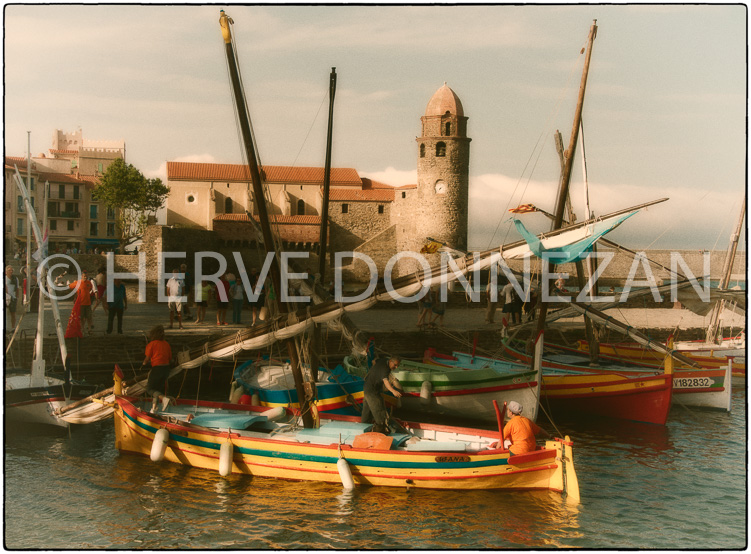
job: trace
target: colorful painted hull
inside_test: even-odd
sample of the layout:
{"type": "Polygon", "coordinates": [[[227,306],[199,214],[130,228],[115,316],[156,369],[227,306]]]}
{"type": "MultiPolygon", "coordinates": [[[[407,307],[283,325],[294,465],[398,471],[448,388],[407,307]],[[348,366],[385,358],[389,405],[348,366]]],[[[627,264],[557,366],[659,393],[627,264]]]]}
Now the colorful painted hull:
{"type": "MultiPolygon", "coordinates": [[[[493,368],[484,368],[466,372],[463,368],[453,368],[402,360],[399,369],[393,373],[406,393],[401,398],[400,411],[414,413],[425,412],[487,422],[497,422],[497,416],[493,403],[494,399],[501,407],[504,402],[516,401],[525,406],[525,416],[532,420],[536,420],[539,397],[539,387],[535,372],[525,367],[518,371],[509,371],[493,368]]],[[[344,364],[349,369],[357,363],[347,357],[344,364]]]]}
{"type": "MultiPolygon", "coordinates": [[[[253,361],[240,365],[235,372],[235,379],[249,395],[258,394],[258,405],[265,407],[288,407],[299,410],[298,397],[290,369],[282,362],[270,361],[253,361]]],[[[360,377],[348,374],[342,371],[337,379],[336,374],[329,380],[330,374],[321,372],[316,385],[316,406],[319,412],[346,415],[357,415],[362,411],[355,406],[362,404],[364,380],[360,377]]]]}
{"type": "MultiPolygon", "coordinates": [[[[673,348],[697,363],[705,369],[724,369],[730,361],[733,384],[738,385],[744,385],[746,378],[745,348],[739,348],[733,344],[725,348],[712,349],[703,347],[704,343],[700,341],[696,341],[694,349],[691,342],[683,342],[674,344],[673,348]]],[[[599,343],[600,355],[658,369],[662,367],[664,359],[663,355],[651,349],[646,349],[638,343],[625,343],[619,344],[599,343]]],[[[578,349],[585,352],[589,351],[587,340],[580,340],[577,344],[578,349]]],[[[680,370],[693,368],[675,359],[675,369],[680,370]]]]}
{"type": "MultiPolygon", "coordinates": [[[[542,402],[556,410],[568,413],[581,413],[661,425],[666,423],[672,399],[672,375],[652,372],[623,372],[599,368],[581,367],[553,361],[543,357],[542,402]],[[565,374],[550,372],[552,370],[566,370],[565,374]]],[[[515,359],[523,363],[530,363],[531,357],[504,344],[504,351],[515,359]]]]}
{"type": "Polygon", "coordinates": [[[520,456],[513,456],[507,451],[487,448],[499,438],[497,432],[417,423],[408,425],[412,435],[393,436],[389,449],[370,448],[372,436],[386,437],[377,433],[368,433],[369,424],[361,424],[355,417],[333,416],[322,418],[319,429],[300,429],[293,425],[265,419],[260,408],[228,404],[186,402],[170,409],[168,414],[156,415],[139,408],[127,397],[117,396],[115,410],[115,445],[119,452],[153,457],[164,439],[161,459],[185,465],[230,473],[292,480],[342,483],[345,479],[337,463],[343,457],[355,485],[364,485],[457,490],[480,489],[529,490],[549,490],[566,494],[573,500],[580,500],[570,439],[548,441],[545,447],[520,456]],[[203,409],[212,410],[213,417],[242,418],[244,413],[252,423],[242,429],[201,426],[186,422],[184,414],[199,412],[193,421],[197,421],[203,409]],[[168,431],[158,436],[161,429],[168,431]]]}
{"type": "MultiPolygon", "coordinates": [[[[727,360],[724,367],[697,369],[684,365],[679,369],[674,369],[673,380],[673,403],[691,407],[706,408],[731,411],[732,391],[731,361],[727,360]]],[[[661,366],[649,366],[630,360],[600,352],[600,359],[615,364],[637,364],[611,370],[620,371],[640,371],[644,370],[661,371],[661,366]]],[[[570,355],[581,357],[581,351],[558,345],[551,345],[552,348],[570,355]]]]}
{"type": "Polygon", "coordinates": [[[4,405],[6,421],[44,425],[52,425],[58,427],[68,427],[68,423],[54,415],[55,411],[70,403],[84,398],[96,392],[96,386],[77,384],[65,385],[64,381],[53,377],[45,377],[45,385],[38,387],[30,387],[30,375],[15,375],[6,377],[5,384],[4,405]]]}

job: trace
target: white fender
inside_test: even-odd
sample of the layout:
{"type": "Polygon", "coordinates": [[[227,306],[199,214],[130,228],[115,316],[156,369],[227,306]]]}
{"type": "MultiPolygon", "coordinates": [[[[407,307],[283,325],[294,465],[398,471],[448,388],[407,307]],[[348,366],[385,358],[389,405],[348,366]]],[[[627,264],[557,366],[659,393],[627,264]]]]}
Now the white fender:
{"type": "Polygon", "coordinates": [[[231,472],[233,461],[233,446],[232,442],[228,441],[220,445],[219,468],[219,474],[222,476],[228,476],[231,472]]]}
{"type": "Polygon", "coordinates": [[[251,397],[251,405],[254,406],[260,406],[260,401],[258,393],[253,393],[251,397]]]}
{"type": "Polygon", "coordinates": [[[337,467],[342,483],[344,490],[353,490],[355,485],[348,462],[344,458],[340,458],[337,462],[337,467]]]}
{"type": "Polygon", "coordinates": [[[161,461],[164,457],[169,439],[169,433],[167,429],[161,428],[155,434],[152,444],[150,456],[151,460],[155,462],[161,461]]]}
{"type": "Polygon", "coordinates": [[[232,381],[231,388],[229,398],[229,403],[238,403],[240,398],[244,393],[243,387],[236,382],[238,381],[232,381]]]}
{"type": "Polygon", "coordinates": [[[269,421],[275,421],[280,419],[286,415],[286,412],[284,408],[280,406],[272,408],[262,412],[262,415],[266,416],[269,421]]]}
{"type": "Polygon", "coordinates": [[[432,387],[432,383],[427,380],[422,383],[420,392],[421,402],[425,403],[429,403],[431,399],[432,387]]]}

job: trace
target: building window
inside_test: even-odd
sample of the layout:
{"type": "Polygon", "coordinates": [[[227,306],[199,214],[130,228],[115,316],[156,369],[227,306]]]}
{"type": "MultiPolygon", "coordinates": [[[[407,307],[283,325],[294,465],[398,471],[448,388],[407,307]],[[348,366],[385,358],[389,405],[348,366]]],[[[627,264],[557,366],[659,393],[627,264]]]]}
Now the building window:
{"type": "Polygon", "coordinates": [[[17,221],[17,234],[20,235],[24,235],[25,233],[24,222],[24,218],[18,218],[17,221]]]}
{"type": "Polygon", "coordinates": [[[67,223],[67,230],[69,231],[73,231],[74,229],[74,221],[72,220],[68,220],[67,223]]]}
{"type": "Polygon", "coordinates": [[[401,196],[403,199],[406,198],[406,192],[402,192],[401,195],[401,196]]]}
{"type": "Polygon", "coordinates": [[[57,229],[57,220],[54,219],[49,221],[49,227],[51,231],[56,231],[57,229]]]}
{"type": "Polygon", "coordinates": [[[78,164],[77,160],[76,159],[72,159],[71,162],[71,169],[73,169],[77,168],[78,164]]]}
{"type": "Polygon", "coordinates": [[[97,219],[98,217],[98,206],[96,205],[90,205],[90,219],[97,219]]]}
{"type": "Polygon", "coordinates": [[[188,194],[186,198],[186,202],[190,204],[195,203],[196,199],[194,195],[192,194],[188,194]]]}
{"type": "Polygon", "coordinates": [[[425,144],[420,144],[420,150],[419,154],[421,158],[424,158],[426,149],[425,148],[425,144]]]}
{"type": "Polygon", "coordinates": [[[305,215],[305,204],[304,200],[300,199],[297,202],[297,215],[305,215]]]}
{"type": "Polygon", "coordinates": [[[107,237],[114,237],[115,235],[115,224],[113,223],[107,223],[106,231],[107,237]]]}
{"type": "Polygon", "coordinates": [[[33,191],[35,190],[35,180],[36,179],[32,178],[30,180],[30,190],[33,191]]]}
{"type": "Polygon", "coordinates": [[[378,212],[379,214],[383,214],[384,212],[384,205],[378,205],[378,212]]]}
{"type": "Polygon", "coordinates": [[[446,144],[443,142],[438,142],[436,145],[436,157],[445,157],[446,153],[446,144]]]}
{"type": "Polygon", "coordinates": [[[79,185],[74,185],[73,188],[73,199],[79,199],[80,196],[79,185]]]}
{"type": "Polygon", "coordinates": [[[115,210],[111,207],[107,207],[107,211],[106,215],[107,219],[114,219],[115,217],[115,210]]]}
{"type": "Polygon", "coordinates": [[[343,203],[341,207],[342,211],[343,215],[344,214],[348,213],[348,204],[344,203],[343,203]]]}
{"type": "Polygon", "coordinates": [[[51,217],[55,217],[59,216],[59,202],[54,202],[50,201],[49,203],[48,201],[48,216],[51,217]]]}
{"type": "Polygon", "coordinates": [[[23,198],[24,197],[20,195],[18,196],[17,197],[17,211],[23,214],[26,210],[25,209],[25,204],[23,198]]]}
{"type": "Polygon", "coordinates": [[[98,222],[90,222],[90,233],[89,231],[90,236],[97,236],[98,234],[98,222]]]}
{"type": "Polygon", "coordinates": [[[65,185],[61,185],[63,184],[59,185],[59,196],[58,194],[59,199],[64,199],[65,197],[65,185]]]}
{"type": "Polygon", "coordinates": [[[101,163],[98,163],[98,172],[101,173],[103,172],[103,163],[99,162],[101,163]]]}
{"type": "Polygon", "coordinates": [[[450,136],[451,134],[451,124],[450,122],[446,122],[445,127],[445,136],[450,136]]]}

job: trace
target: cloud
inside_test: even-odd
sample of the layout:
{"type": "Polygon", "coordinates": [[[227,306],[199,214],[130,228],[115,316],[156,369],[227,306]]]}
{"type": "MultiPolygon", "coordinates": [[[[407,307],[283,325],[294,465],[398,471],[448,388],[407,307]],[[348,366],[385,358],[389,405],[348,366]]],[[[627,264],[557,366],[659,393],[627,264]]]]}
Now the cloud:
{"type": "Polygon", "coordinates": [[[417,182],[417,170],[399,170],[393,167],[387,167],[385,170],[372,172],[359,171],[360,176],[368,178],[386,184],[394,186],[400,186],[418,183],[417,182]]]}

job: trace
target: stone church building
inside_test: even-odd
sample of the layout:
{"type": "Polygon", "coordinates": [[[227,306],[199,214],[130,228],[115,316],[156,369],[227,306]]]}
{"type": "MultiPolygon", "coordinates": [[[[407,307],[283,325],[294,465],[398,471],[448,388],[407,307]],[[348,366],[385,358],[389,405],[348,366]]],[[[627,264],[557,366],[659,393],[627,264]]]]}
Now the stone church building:
{"type": "MultiPolygon", "coordinates": [[[[458,96],[444,83],[431,98],[421,119],[421,135],[417,137],[417,184],[395,187],[362,177],[352,168],[332,168],[330,177],[329,218],[329,252],[359,252],[371,257],[382,276],[387,261],[399,252],[408,251],[419,252],[429,237],[445,242],[457,249],[466,250],[468,226],[469,143],[471,139],[467,137],[467,119],[458,96]]],[[[167,225],[212,230],[229,246],[251,246],[260,240],[257,228],[249,218],[257,215],[249,172],[244,165],[174,162],[167,162],[167,183],[171,190],[167,203],[167,225]]],[[[318,251],[324,167],[263,166],[260,171],[267,189],[269,211],[284,250],[318,251]]],[[[342,262],[351,277],[363,279],[368,275],[367,266],[362,261],[344,258],[342,262]]],[[[410,258],[398,262],[396,274],[412,270],[416,263],[410,258]]]]}

